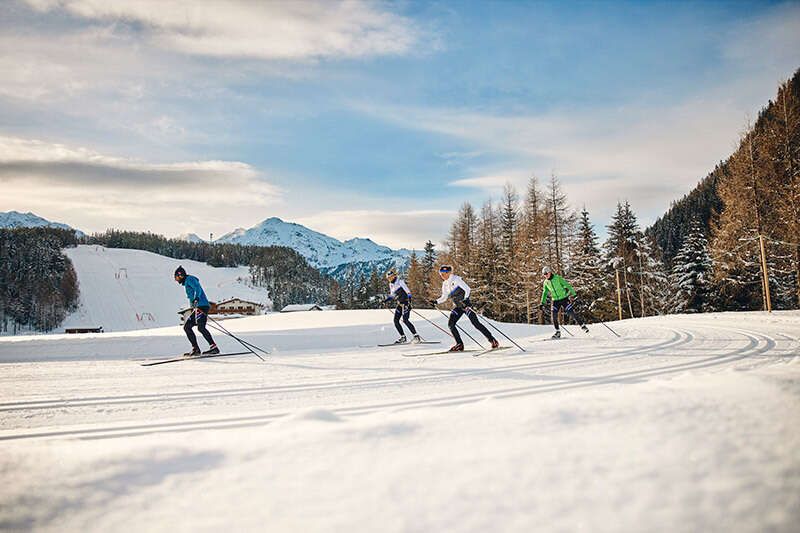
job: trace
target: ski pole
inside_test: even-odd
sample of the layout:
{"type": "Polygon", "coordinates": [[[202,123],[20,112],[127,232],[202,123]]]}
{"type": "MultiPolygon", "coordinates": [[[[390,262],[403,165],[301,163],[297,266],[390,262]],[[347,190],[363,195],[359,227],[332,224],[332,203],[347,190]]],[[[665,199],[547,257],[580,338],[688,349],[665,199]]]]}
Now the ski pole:
{"type": "Polygon", "coordinates": [[[616,336],[621,339],[621,335],[620,335],[606,324],[604,321],[597,319],[597,317],[591,313],[585,313],[591,318],[596,321],[600,323],[604,326],[616,336]]]}
{"type": "MultiPolygon", "coordinates": [[[[231,333],[217,327],[212,324],[207,324],[212,328],[217,331],[233,338],[243,346],[250,353],[256,356],[263,361],[265,360],[253,349],[253,345],[251,345],[247,342],[231,334],[231,333]]],[[[254,347],[260,350],[260,348],[254,347]]]]}
{"type": "MultiPolygon", "coordinates": [[[[463,333],[474,342],[482,349],[486,349],[483,346],[468,333],[456,323],[455,326],[457,329],[463,333]]],[[[437,309],[444,317],[449,319],[446,314],[442,311],[438,309],[437,309]]]]}
{"type": "Polygon", "coordinates": [[[444,333],[452,338],[452,334],[439,326],[432,321],[427,318],[423,315],[412,308],[412,310],[415,314],[435,327],[444,333]]]}
{"type": "Polygon", "coordinates": [[[478,315],[482,318],[494,329],[504,337],[524,352],[527,351],[523,348],[512,339],[508,336],[502,331],[494,325],[492,323],[485,315],[478,315]]]}
{"type": "Polygon", "coordinates": [[[211,326],[215,329],[224,333],[234,339],[247,348],[255,355],[264,362],[264,358],[254,351],[254,349],[260,351],[266,355],[269,355],[269,352],[242,339],[233,334],[229,331],[217,321],[209,316],[208,317],[217,327],[211,326]]]}

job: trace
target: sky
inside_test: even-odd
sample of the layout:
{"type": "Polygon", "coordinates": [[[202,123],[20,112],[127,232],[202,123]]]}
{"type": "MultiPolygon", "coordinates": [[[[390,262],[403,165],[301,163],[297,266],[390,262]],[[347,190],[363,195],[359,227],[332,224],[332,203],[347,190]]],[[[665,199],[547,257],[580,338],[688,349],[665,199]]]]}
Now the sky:
{"type": "Polygon", "coordinates": [[[112,227],[174,235],[191,232],[215,236],[277,216],[341,239],[364,236],[393,247],[422,248],[426,240],[441,243],[459,207],[467,200],[479,208],[486,200],[498,200],[506,182],[522,193],[533,175],[543,183],[556,174],[574,209],[585,206],[601,234],[617,202],[628,200],[644,226],[652,222],[733,151],[742,130],[800,65],[800,2],[328,2],[29,0],[0,2],[0,211],[29,211],[92,233],[112,227]]]}

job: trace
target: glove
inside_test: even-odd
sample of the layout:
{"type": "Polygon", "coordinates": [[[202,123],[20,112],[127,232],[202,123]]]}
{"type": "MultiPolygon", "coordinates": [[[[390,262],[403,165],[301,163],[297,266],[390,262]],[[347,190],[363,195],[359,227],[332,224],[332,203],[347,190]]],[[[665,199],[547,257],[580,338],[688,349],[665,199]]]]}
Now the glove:
{"type": "Polygon", "coordinates": [[[387,304],[391,302],[394,298],[390,296],[384,300],[384,304],[387,304]]]}
{"type": "Polygon", "coordinates": [[[429,300],[430,305],[435,308],[438,304],[438,302],[439,301],[431,299],[433,300],[429,300]]]}
{"type": "Polygon", "coordinates": [[[540,306],[539,307],[542,312],[546,314],[548,311],[547,306],[544,304],[540,304],[540,306]]]}
{"type": "Polygon", "coordinates": [[[198,299],[194,299],[192,302],[192,306],[194,307],[198,307],[199,301],[198,299]]]}

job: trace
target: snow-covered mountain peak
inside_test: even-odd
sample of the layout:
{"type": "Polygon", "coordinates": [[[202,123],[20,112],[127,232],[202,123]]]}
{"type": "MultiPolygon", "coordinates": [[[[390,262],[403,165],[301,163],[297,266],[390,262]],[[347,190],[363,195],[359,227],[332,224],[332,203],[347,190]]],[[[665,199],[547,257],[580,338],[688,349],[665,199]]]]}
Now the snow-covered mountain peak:
{"type": "Polygon", "coordinates": [[[299,224],[285,221],[277,217],[271,217],[246,230],[238,229],[221,237],[217,242],[265,246],[285,246],[295,250],[306,258],[313,267],[320,268],[329,268],[351,263],[369,263],[377,261],[395,260],[399,264],[405,263],[407,253],[397,252],[388,247],[380,245],[368,238],[354,238],[343,242],[299,224]]]}
{"type": "Polygon", "coordinates": [[[52,222],[37,215],[31,212],[23,213],[14,210],[7,212],[0,212],[0,228],[14,228],[37,227],[50,227],[76,231],[79,236],[84,236],[82,232],[62,223],[52,222]]]}

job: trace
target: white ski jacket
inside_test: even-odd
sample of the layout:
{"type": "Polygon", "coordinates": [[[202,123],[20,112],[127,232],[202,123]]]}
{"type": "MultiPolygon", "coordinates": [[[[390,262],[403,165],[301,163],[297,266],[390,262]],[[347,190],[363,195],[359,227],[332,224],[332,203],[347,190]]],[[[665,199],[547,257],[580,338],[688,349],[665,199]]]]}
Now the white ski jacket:
{"type": "Polygon", "coordinates": [[[403,289],[410,300],[411,296],[411,292],[405,281],[398,277],[397,277],[394,282],[390,282],[389,287],[389,296],[392,298],[398,299],[397,293],[399,289],[403,289]]]}
{"type": "Polygon", "coordinates": [[[471,292],[470,288],[459,275],[451,274],[442,284],[442,292],[441,296],[437,301],[438,305],[446,302],[457,289],[460,288],[464,291],[464,299],[469,298],[471,292]]]}

